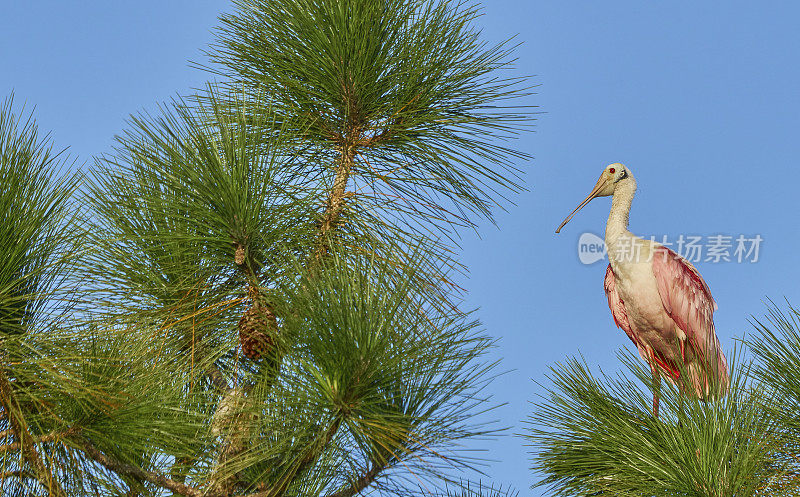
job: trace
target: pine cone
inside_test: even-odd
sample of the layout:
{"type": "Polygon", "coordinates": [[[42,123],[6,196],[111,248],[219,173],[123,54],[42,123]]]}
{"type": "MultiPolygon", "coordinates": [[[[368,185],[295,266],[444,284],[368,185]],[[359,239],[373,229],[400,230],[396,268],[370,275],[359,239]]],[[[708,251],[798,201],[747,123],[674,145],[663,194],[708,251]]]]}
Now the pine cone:
{"type": "Polygon", "coordinates": [[[236,264],[241,266],[244,263],[245,259],[245,249],[242,245],[238,244],[237,243],[236,247],[234,260],[236,264]]]}
{"type": "Polygon", "coordinates": [[[244,355],[252,360],[259,360],[271,350],[274,346],[273,334],[277,331],[277,320],[275,316],[268,307],[254,304],[244,312],[238,324],[240,343],[244,355]]]}

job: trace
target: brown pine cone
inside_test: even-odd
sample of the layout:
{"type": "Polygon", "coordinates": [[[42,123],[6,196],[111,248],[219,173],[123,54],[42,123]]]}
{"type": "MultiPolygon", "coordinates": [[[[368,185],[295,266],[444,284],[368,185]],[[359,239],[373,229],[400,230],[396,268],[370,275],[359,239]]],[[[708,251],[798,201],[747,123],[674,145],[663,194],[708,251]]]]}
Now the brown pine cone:
{"type": "Polygon", "coordinates": [[[234,260],[236,264],[241,266],[244,263],[245,259],[245,249],[242,245],[238,244],[236,244],[235,256],[234,260]]]}
{"type": "Polygon", "coordinates": [[[254,304],[243,313],[238,324],[240,343],[244,355],[252,360],[259,360],[271,350],[274,346],[273,334],[277,331],[277,320],[275,316],[268,307],[256,304],[254,304]]]}

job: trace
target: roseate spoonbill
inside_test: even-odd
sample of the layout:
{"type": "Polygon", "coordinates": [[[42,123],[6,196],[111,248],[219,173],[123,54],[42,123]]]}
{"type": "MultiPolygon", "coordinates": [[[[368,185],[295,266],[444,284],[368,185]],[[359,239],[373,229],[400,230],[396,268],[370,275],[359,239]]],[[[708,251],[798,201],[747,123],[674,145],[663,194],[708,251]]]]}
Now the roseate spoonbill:
{"type": "Polygon", "coordinates": [[[704,399],[726,393],[729,383],[726,359],[714,330],[713,313],[717,306],[706,283],[692,264],[661,244],[634,236],[628,229],[629,213],[637,185],[630,170],[622,164],[614,163],[606,167],[591,192],[561,224],[556,233],[582,208],[596,197],[612,196],[612,204],[605,231],[605,242],[610,263],[606,269],[604,288],[614,321],[635,344],[641,356],[650,366],[654,380],[653,415],[658,417],[659,384],[661,375],[678,385],[682,392],[687,393],[682,385],[688,385],[689,394],[704,399]],[[687,376],[680,382],[682,373],[687,376]]]}

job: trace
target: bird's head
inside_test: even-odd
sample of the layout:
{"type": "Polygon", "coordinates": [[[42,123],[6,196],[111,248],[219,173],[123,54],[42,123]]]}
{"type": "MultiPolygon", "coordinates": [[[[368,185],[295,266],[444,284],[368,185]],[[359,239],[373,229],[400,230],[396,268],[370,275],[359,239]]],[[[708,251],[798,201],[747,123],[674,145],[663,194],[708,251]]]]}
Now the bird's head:
{"type": "Polygon", "coordinates": [[[594,198],[613,195],[619,188],[627,186],[635,186],[635,182],[629,169],[621,163],[614,163],[605,167],[596,184],[588,195],[557,228],[556,233],[560,231],[574,215],[594,198]]]}

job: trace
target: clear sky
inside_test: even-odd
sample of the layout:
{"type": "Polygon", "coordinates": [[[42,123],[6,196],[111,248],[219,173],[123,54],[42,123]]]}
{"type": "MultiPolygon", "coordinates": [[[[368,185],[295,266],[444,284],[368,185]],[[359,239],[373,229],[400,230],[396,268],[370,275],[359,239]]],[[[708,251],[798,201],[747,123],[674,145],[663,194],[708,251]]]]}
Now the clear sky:
{"type": "MultiPolygon", "coordinates": [[[[538,92],[525,103],[541,106],[536,134],[524,136],[518,145],[536,158],[524,165],[529,192],[517,197],[517,205],[498,215],[499,229],[483,225],[480,237],[465,236],[463,260],[471,269],[468,304],[476,308],[489,333],[501,339],[495,353],[510,372],[492,384],[495,400],[509,404],[496,412],[501,423],[519,431],[549,364],[580,351],[588,363],[612,371],[618,368],[615,350],[630,345],[623,332],[614,326],[602,288],[605,264],[581,265],[576,242],[587,231],[602,235],[610,203],[607,198],[593,201],[557,236],[553,230],[589,191],[605,165],[620,161],[629,167],[640,184],[629,226],[634,233],[675,241],[681,236],[699,236],[705,250],[697,265],[720,306],[714,321],[725,350],[751,329],[748,318],[764,314],[766,298],[800,304],[798,205],[800,138],[800,36],[797,29],[800,7],[796,2],[692,2],[491,0],[480,23],[488,40],[498,40],[516,34],[521,44],[516,71],[534,76],[538,92]],[[709,236],[732,236],[731,262],[705,262],[709,236]],[[735,262],[735,238],[761,236],[757,262],[735,262]]],[[[188,67],[187,60],[203,60],[200,50],[209,43],[218,12],[229,8],[228,2],[192,0],[117,2],[11,1],[3,1],[0,22],[0,97],[15,91],[17,101],[35,105],[38,123],[82,162],[109,150],[114,134],[121,132],[128,115],[201,85],[208,75],[188,67]]],[[[485,445],[495,463],[486,471],[494,482],[516,485],[522,495],[541,495],[528,489],[533,480],[523,439],[511,436],[485,445]]]]}

